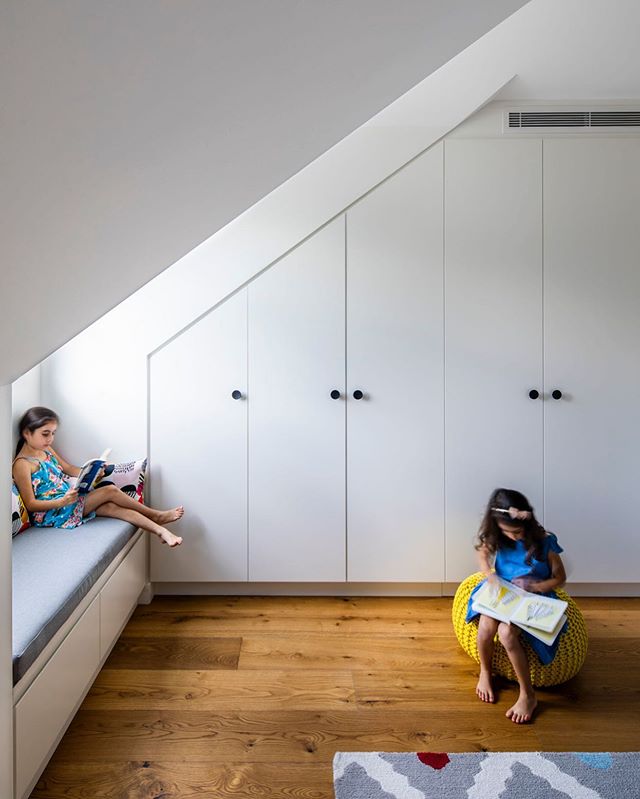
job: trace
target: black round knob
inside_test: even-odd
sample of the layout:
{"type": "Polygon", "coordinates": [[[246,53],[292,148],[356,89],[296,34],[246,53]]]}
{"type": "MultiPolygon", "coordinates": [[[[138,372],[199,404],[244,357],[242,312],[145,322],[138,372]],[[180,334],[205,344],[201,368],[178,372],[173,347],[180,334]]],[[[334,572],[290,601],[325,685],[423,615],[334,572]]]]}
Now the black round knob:
{"type": "Polygon", "coordinates": [[[341,395],[339,390],[335,389],[330,392],[330,394],[331,398],[335,400],[339,399],[341,395]]]}
{"type": "Polygon", "coordinates": [[[231,395],[234,400],[238,400],[242,398],[242,392],[238,390],[234,390],[231,395]]]}
{"type": "Polygon", "coordinates": [[[555,389],[554,391],[553,389],[551,396],[556,400],[560,400],[563,396],[561,391],[559,389],[555,389]]]}
{"type": "Polygon", "coordinates": [[[530,399],[534,400],[538,399],[540,395],[538,390],[534,389],[533,389],[529,391],[528,395],[530,399]]]}
{"type": "Polygon", "coordinates": [[[358,389],[353,392],[353,398],[357,400],[359,400],[363,398],[364,397],[364,393],[360,390],[358,389]]]}

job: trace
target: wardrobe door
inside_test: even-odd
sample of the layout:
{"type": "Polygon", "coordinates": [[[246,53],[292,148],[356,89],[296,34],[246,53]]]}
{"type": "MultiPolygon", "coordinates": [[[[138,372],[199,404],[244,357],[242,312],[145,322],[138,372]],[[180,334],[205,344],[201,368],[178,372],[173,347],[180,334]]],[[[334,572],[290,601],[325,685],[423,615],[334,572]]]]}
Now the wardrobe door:
{"type": "Polygon", "coordinates": [[[150,500],[155,507],[168,508],[184,503],[185,518],[169,527],[185,539],[181,547],[170,549],[153,538],[151,552],[151,580],[159,581],[242,581],[247,579],[247,470],[246,291],[242,291],[226,301],[150,357],[150,500]],[[234,399],[232,392],[241,392],[241,399],[234,399]]]}
{"type": "Polygon", "coordinates": [[[498,486],[521,490],[542,515],[543,401],[529,397],[529,391],[542,392],[542,292],[541,140],[461,140],[452,139],[445,142],[445,366],[446,580],[457,581],[478,568],[473,544],[490,492],[498,486]]]}
{"type": "Polygon", "coordinates": [[[444,580],[443,407],[443,355],[442,170],[443,148],[440,143],[364,198],[347,212],[347,524],[348,580],[353,581],[440,581],[444,580]]]}
{"type": "Polygon", "coordinates": [[[640,271],[637,260],[640,247],[640,141],[636,138],[550,140],[544,142],[545,378],[547,397],[545,416],[545,520],[565,548],[568,576],[571,582],[637,582],[640,557],[637,502],[640,467],[640,370],[638,366],[638,344],[640,340],[640,271]],[[561,399],[551,397],[553,391],[561,391],[561,399]]]}
{"type": "Polygon", "coordinates": [[[249,286],[249,376],[251,391],[249,406],[249,578],[253,581],[345,581],[345,329],[344,216],[324,227],[249,286]],[[339,392],[339,399],[333,399],[330,392],[339,392]]]}

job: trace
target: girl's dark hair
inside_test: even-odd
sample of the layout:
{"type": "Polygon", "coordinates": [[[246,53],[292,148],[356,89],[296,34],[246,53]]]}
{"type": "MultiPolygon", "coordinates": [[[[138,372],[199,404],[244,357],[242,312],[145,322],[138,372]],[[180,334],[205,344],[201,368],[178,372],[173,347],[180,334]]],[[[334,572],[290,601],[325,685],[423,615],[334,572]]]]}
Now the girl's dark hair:
{"type": "Polygon", "coordinates": [[[54,422],[59,423],[59,417],[54,411],[48,408],[39,406],[35,406],[26,411],[20,420],[18,426],[19,437],[15,453],[16,458],[21,449],[26,442],[22,433],[26,430],[33,432],[50,422],[54,422]]]}
{"type": "Polygon", "coordinates": [[[524,495],[517,491],[498,487],[491,495],[478,534],[478,542],[476,549],[486,547],[491,553],[495,553],[498,548],[507,547],[514,548],[517,544],[502,532],[497,522],[500,520],[516,527],[522,527],[524,532],[523,540],[527,551],[526,558],[526,563],[530,565],[532,557],[541,555],[541,546],[546,534],[545,530],[536,519],[532,506],[524,495]],[[499,510],[507,510],[513,507],[521,511],[527,511],[531,514],[529,518],[524,520],[514,519],[499,510]]]}

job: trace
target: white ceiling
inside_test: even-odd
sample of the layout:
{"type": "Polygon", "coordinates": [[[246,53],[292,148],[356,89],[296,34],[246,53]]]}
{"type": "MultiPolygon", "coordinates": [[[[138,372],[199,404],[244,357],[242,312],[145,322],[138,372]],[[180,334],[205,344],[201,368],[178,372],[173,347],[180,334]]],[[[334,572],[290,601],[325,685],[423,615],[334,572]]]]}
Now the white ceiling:
{"type": "Polygon", "coordinates": [[[0,5],[1,152],[0,233],[2,248],[0,335],[12,345],[2,355],[0,383],[16,377],[265,195],[521,6],[521,0],[265,0],[7,0],[0,5]]]}

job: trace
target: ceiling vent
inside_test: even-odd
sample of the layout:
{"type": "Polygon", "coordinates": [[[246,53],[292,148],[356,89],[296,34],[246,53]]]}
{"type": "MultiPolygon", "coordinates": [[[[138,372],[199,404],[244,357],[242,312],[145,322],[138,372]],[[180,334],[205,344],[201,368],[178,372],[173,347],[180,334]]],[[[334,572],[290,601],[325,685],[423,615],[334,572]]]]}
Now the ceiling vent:
{"type": "Polygon", "coordinates": [[[551,111],[510,111],[505,114],[505,128],[511,131],[535,129],[573,130],[580,129],[586,130],[619,129],[627,129],[640,128],[640,110],[624,110],[616,111],[612,110],[582,111],[560,109],[551,111]]]}

